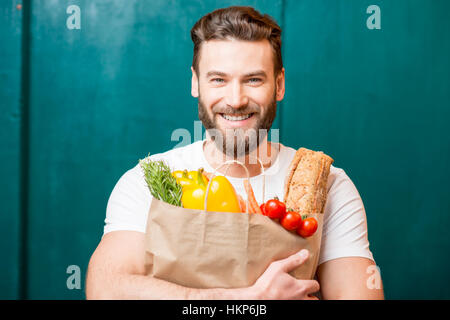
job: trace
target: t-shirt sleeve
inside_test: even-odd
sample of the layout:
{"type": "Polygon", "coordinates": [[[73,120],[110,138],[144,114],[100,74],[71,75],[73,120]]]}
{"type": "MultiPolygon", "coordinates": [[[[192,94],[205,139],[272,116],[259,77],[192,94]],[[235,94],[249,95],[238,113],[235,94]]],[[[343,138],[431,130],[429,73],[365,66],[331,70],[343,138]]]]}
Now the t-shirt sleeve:
{"type": "Polygon", "coordinates": [[[123,230],[132,231],[136,231],[145,233],[147,220],[147,216],[151,201],[151,195],[144,180],[142,170],[139,164],[137,166],[129,170],[119,179],[110,195],[107,205],[106,216],[104,230],[104,234],[113,231],[123,230]]]}
{"type": "Polygon", "coordinates": [[[324,221],[319,262],[319,264],[336,258],[358,256],[374,260],[372,253],[369,248],[367,225],[365,209],[360,195],[352,181],[342,169],[338,168],[334,168],[333,173],[330,177],[331,188],[329,187],[328,195],[324,213],[324,221]]]}

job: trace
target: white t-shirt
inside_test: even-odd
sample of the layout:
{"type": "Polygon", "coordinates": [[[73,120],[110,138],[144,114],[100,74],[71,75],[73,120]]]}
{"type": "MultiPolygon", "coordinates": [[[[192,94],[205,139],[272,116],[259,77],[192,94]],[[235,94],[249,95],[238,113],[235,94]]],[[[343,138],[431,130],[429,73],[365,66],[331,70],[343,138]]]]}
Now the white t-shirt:
{"type": "MultiPolygon", "coordinates": [[[[320,251],[319,264],[337,258],[355,256],[364,257],[374,260],[369,247],[365,209],[359,193],[351,180],[342,169],[331,166],[328,181],[328,195],[324,212],[323,232],[320,251]]],[[[104,234],[112,231],[127,230],[145,233],[148,213],[152,199],[150,192],[144,179],[143,172],[138,163],[134,168],[130,169],[119,179],[112,192],[108,202],[104,230],[104,234]]],[[[203,140],[159,154],[150,155],[150,160],[163,160],[174,170],[196,170],[201,167],[210,172],[214,171],[205,158],[203,151],[203,140]]],[[[280,151],[274,163],[265,172],[265,200],[278,196],[283,200],[284,182],[290,164],[296,152],[295,149],[280,144],[280,151]]],[[[262,196],[263,174],[250,178],[257,202],[262,204],[262,196]]],[[[227,177],[233,185],[237,192],[245,198],[246,194],[243,185],[243,178],[227,177]]]]}

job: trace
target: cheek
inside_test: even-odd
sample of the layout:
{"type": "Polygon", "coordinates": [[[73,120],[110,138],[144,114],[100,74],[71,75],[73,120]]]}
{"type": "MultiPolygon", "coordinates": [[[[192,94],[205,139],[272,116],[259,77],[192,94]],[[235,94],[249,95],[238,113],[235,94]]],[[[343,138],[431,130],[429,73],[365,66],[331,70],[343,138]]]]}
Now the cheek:
{"type": "Polygon", "coordinates": [[[220,89],[215,89],[205,88],[203,87],[199,92],[199,100],[200,98],[204,105],[208,110],[208,112],[212,112],[210,111],[215,104],[220,103],[221,99],[223,98],[223,94],[220,89]]]}
{"type": "MultiPolygon", "coordinates": [[[[244,88],[244,93],[249,99],[251,103],[255,103],[261,106],[265,106],[269,104],[272,100],[274,96],[275,92],[275,88],[274,84],[270,83],[266,83],[259,87],[250,87],[244,88]]],[[[199,82],[199,96],[210,113],[213,106],[219,103],[226,97],[227,91],[226,87],[213,88],[209,87],[207,83],[199,82]]]]}
{"type": "Polygon", "coordinates": [[[212,119],[214,117],[212,109],[214,105],[209,98],[204,96],[204,94],[200,94],[198,99],[202,106],[203,112],[207,114],[209,118],[211,118],[212,119]]]}
{"type": "Polygon", "coordinates": [[[263,87],[255,89],[249,97],[249,98],[260,106],[263,107],[269,105],[272,100],[275,93],[273,87],[270,88],[266,87],[264,88],[263,87]]]}

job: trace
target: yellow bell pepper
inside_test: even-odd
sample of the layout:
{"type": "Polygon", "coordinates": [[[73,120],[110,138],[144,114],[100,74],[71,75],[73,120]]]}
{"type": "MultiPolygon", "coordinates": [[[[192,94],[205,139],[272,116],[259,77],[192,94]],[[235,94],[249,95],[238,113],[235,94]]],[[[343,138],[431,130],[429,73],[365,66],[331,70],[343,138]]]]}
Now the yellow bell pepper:
{"type": "Polygon", "coordinates": [[[194,181],[190,178],[188,176],[187,170],[181,171],[182,170],[178,170],[171,173],[176,179],[177,183],[181,185],[183,187],[190,185],[194,183],[194,181]]]}
{"type": "MultiPolygon", "coordinates": [[[[191,183],[196,183],[195,180],[197,179],[198,175],[198,171],[191,171],[183,170],[178,170],[171,173],[176,178],[178,183],[183,186],[193,184],[191,183]]],[[[205,175],[202,174],[203,180],[206,185],[208,181],[208,180],[205,175]]]]}
{"type": "Polygon", "coordinates": [[[172,175],[177,179],[182,178],[184,175],[184,173],[186,170],[185,171],[179,170],[172,172],[172,175]]]}
{"type": "MultiPolygon", "coordinates": [[[[197,171],[192,171],[188,173],[188,178],[186,178],[186,172],[174,172],[175,177],[180,176],[177,179],[183,188],[182,203],[184,208],[203,210],[204,208],[204,202],[208,180],[203,174],[203,168],[201,168],[197,171]],[[189,173],[192,178],[191,180],[189,177],[189,173]]],[[[233,186],[225,176],[215,176],[212,180],[208,196],[207,207],[207,211],[230,212],[241,212],[239,202],[233,186]]]]}

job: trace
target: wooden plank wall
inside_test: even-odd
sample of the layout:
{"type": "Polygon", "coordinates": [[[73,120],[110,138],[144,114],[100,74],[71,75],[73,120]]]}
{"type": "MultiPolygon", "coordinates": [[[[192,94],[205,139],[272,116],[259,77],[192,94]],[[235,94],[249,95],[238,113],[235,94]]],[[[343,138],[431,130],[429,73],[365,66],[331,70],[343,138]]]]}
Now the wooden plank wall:
{"type": "Polygon", "coordinates": [[[450,148],[448,130],[450,73],[449,2],[444,0],[352,1],[325,0],[227,1],[123,1],[119,0],[97,1],[80,0],[64,1],[37,0],[21,1],[1,1],[0,112],[0,174],[2,271],[0,278],[0,299],[84,299],[84,276],[90,256],[100,240],[108,197],[119,177],[148,154],[166,151],[179,143],[170,139],[174,128],[185,128],[193,134],[198,102],[190,96],[192,48],[189,31],[197,19],[216,8],[232,5],[249,5],[274,17],[283,28],[283,55],[286,72],[286,97],[279,107],[274,128],[280,128],[281,143],[296,148],[303,147],[325,151],[335,159],[335,166],[343,168],[355,183],[365,203],[371,248],[382,273],[387,297],[397,299],[450,298],[448,267],[450,243],[444,229],[450,224],[448,191],[450,148]],[[81,290],[68,290],[66,268],[71,265],[79,265],[83,279],[81,290]],[[373,4],[381,7],[381,30],[369,30],[366,25],[368,7],[373,4]],[[78,5],[81,10],[81,30],[67,29],[68,5],[78,5]]]}

